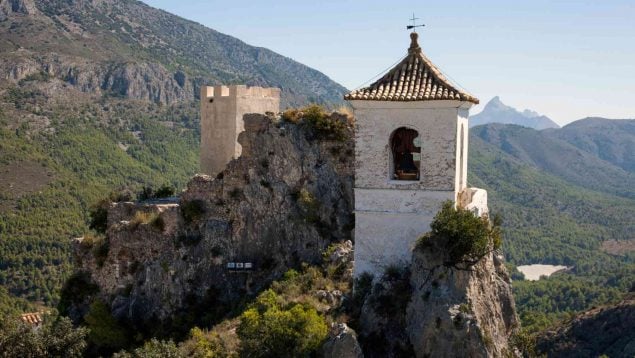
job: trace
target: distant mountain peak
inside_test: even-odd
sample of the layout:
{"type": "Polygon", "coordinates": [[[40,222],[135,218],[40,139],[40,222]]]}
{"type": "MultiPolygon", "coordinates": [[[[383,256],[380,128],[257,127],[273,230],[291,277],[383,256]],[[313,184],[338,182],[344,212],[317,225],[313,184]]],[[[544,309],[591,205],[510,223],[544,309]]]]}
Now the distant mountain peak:
{"type": "Polygon", "coordinates": [[[559,128],[559,125],[549,118],[532,110],[526,109],[521,112],[514,108],[503,103],[499,96],[495,96],[486,104],[482,112],[470,117],[470,127],[490,123],[515,124],[539,130],[549,128],[559,128]]]}

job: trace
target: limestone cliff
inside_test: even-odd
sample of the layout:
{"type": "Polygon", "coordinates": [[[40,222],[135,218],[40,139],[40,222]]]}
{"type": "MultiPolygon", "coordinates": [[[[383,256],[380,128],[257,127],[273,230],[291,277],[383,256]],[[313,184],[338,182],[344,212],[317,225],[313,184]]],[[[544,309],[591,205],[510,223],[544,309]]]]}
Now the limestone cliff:
{"type": "Polygon", "coordinates": [[[461,268],[445,265],[442,260],[443,256],[434,250],[424,248],[415,250],[411,271],[412,299],[407,308],[407,331],[418,357],[453,357],[460,351],[464,356],[477,357],[504,357],[511,353],[508,340],[519,325],[511,288],[511,282],[501,258],[492,252],[487,255],[470,268],[461,268]]]}
{"type": "MultiPolygon", "coordinates": [[[[107,250],[98,250],[86,243],[78,242],[76,251],[80,269],[90,273],[100,290],[99,297],[110,305],[115,316],[142,326],[151,322],[167,323],[185,319],[191,322],[208,323],[225,314],[232,306],[257,292],[290,268],[297,267],[303,262],[314,263],[321,260],[321,253],[330,242],[349,239],[353,227],[352,206],[352,165],[348,159],[352,151],[352,141],[317,140],[313,131],[306,126],[277,121],[261,115],[247,115],[245,119],[245,131],[238,137],[243,149],[241,158],[231,162],[225,170],[215,178],[199,174],[193,178],[177,203],[113,203],[108,211],[107,250]]],[[[345,117],[339,116],[332,120],[345,121],[345,117]]]]}
{"type": "Polygon", "coordinates": [[[510,280],[501,258],[494,253],[488,254],[471,267],[462,267],[447,264],[446,254],[433,246],[415,248],[411,267],[401,270],[390,268],[372,288],[366,298],[361,312],[359,333],[365,357],[396,357],[405,356],[428,357],[505,357],[516,355],[509,345],[510,338],[519,325],[512,294],[510,280]]]}

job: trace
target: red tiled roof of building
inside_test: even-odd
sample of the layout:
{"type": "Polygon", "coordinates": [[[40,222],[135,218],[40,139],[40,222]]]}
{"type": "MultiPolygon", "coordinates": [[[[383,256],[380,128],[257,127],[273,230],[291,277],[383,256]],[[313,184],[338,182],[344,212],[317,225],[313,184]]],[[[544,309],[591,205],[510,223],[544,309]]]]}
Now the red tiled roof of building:
{"type": "Polygon", "coordinates": [[[411,43],[407,57],[377,81],[367,87],[352,91],[344,96],[345,100],[403,101],[457,100],[478,104],[479,100],[470,94],[454,86],[423,53],[418,43],[418,33],[410,33],[411,43]]]}

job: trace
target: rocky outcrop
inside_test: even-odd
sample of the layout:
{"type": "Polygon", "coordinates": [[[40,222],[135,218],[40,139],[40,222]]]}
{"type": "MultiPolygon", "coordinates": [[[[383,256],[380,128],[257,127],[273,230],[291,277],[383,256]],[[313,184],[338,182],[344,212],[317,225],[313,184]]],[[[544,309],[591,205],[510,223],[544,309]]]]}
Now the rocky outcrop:
{"type": "Polygon", "coordinates": [[[106,95],[124,98],[149,101],[157,103],[170,103],[181,102],[194,99],[198,91],[198,79],[189,78],[186,74],[180,71],[172,72],[160,64],[139,62],[107,63],[91,62],[81,58],[55,54],[50,54],[42,56],[35,56],[29,51],[21,49],[0,59],[0,73],[4,74],[4,79],[16,83],[26,84],[30,81],[58,81],[79,91],[99,96],[106,95]]]}
{"type": "MultiPolygon", "coordinates": [[[[229,163],[225,171],[214,178],[203,175],[195,176],[181,195],[179,203],[115,203],[108,210],[108,250],[104,257],[95,254],[96,250],[78,247],[76,252],[83,271],[91,273],[93,281],[99,286],[101,299],[110,304],[114,315],[140,326],[157,321],[162,324],[187,319],[212,321],[247,296],[254,295],[290,268],[298,268],[302,262],[313,263],[321,261],[321,254],[330,243],[350,238],[353,226],[352,207],[352,165],[348,159],[352,151],[352,141],[316,141],[310,127],[282,122],[260,115],[246,115],[245,130],[238,139],[244,150],[240,158],[229,163]]],[[[324,298],[338,304],[337,292],[327,292],[324,298]]]]}
{"type": "Polygon", "coordinates": [[[362,358],[364,357],[355,332],[345,324],[335,324],[327,341],[323,345],[321,349],[321,356],[325,358],[362,358]]]}
{"type": "Polygon", "coordinates": [[[410,340],[418,357],[453,357],[460,351],[462,356],[479,357],[504,357],[510,354],[509,339],[519,325],[512,294],[510,280],[501,258],[493,253],[488,254],[469,269],[445,265],[441,254],[432,248],[417,248],[413,255],[411,282],[413,294],[407,309],[407,329],[410,340]]]}
{"type": "Polygon", "coordinates": [[[364,302],[360,318],[360,339],[366,357],[396,357],[405,356],[428,357],[454,357],[458,356],[481,357],[506,357],[516,355],[509,345],[509,340],[519,324],[511,290],[510,279],[500,258],[491,252],[471,267],[458,267],[447,264],[444,253],[433,247],[418,247],[413,253],[413,260],[409,269],[399,270],[391,267],[373,286],[364,302]]]}
{"type": "Polygon", "coordinates": [[[578,315],[557,328],[541,333],[537,341],[538,351],[550,357],[596,357],[604,355],[617,358],[629,358],[635,356],[635,293],[631,293],[627,298],[617,305],[595,308],[578,315]]]}
{"type": "Polygon", "coordinates": [[[0,21],[5,21],[10,15],[15,14],[27,15],[35,13],[37,9],[33,0],[2,0],[0,3],[0,21]]]}

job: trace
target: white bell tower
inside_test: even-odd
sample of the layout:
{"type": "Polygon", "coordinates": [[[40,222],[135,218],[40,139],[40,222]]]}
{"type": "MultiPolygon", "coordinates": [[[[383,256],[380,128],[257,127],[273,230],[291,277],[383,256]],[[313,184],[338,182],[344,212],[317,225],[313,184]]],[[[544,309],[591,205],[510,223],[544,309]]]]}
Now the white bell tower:
{"type": "Polygon", "coordinates": [[[413,31],[407,57],[381,78],[367,87],[353,91],[345,96],[354,109],[356,121],[355,147],[355,276],[368,272],[377,276],[382,274],[386,267],[393,265],[404,266],[409,264],[412,250],[418,238],[430,229],[430,223],[444,201],[452,200],[482,216],[487,213],[487,198],[485,190],[467,188],[468,128],[468,111],[479,100],[453,85],[423,53],[418,43],[418,35],[413,31]]]}

